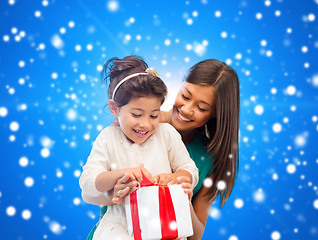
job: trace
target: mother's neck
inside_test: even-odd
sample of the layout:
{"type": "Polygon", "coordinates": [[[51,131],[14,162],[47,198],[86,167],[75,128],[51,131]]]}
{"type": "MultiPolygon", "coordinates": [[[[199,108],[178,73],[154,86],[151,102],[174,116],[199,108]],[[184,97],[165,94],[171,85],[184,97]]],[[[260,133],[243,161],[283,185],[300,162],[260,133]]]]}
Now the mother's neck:
{"type": "Polygon", "coordinates": [[[192,129],[194,130],[183,131],[179,131],[180,134],[182,138],[183,143],[186,145],[190,144],[194,138],[198,130],[196,129],[192,129]]]}

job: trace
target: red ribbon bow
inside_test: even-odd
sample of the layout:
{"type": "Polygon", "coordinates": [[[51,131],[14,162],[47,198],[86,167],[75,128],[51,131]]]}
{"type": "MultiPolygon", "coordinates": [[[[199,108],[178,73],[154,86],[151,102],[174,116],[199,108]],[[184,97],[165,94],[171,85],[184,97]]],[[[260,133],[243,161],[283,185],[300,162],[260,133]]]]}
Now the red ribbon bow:
{"type": "MultiPolygon", "coordinates": [[[[174,239],[178,237],[178,231],[176,221],[176,217],[173,204],[168,186],[164,185],[154,184],[147,179],[142,172],[143,179],[140,183],[140,187],[155,186],[159,186],[158,198],[159,196],[159,212],[161,227],[162,239],[174,239]]],[[[132,221],[134,238],[136,240],[142,240],[141,236],[141,232],[139,219],[137,199],[137,194],[136,192],[138,189],[130,194],[130,201],[132,221]]]]}

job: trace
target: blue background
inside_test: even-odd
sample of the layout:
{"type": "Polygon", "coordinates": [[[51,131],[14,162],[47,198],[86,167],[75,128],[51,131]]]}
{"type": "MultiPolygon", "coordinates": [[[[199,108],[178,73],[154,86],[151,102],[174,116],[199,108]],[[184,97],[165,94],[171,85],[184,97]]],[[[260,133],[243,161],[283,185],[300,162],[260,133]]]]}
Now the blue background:
{"type": "Polygon", "coordinates": [[[122,57],[132,54],[143,56],[149,66],[155,68],[169,87],[169,96],[163,108],[167,110],[171,107],[183,76],[192,65],[204,59],[215,58],[228,63],[236,70],[239,76],[241,89],[240,144],[240,166],[238,179],[230,198],[221,210],[217,202],[213,204],[203,239],[243,240],[248,239],[318,239],[318,91],[318,13],[318,0],[299,1],[273,0],[214,1],[210,0],[193,1],[169,0],[105,1],[80,0],[68,1],[52,0],[42,1],[1,0],[0,27],[0,140],[1,151],[0,196],[1,239],[84,239],[98,219],[99,212],[98,207],[86,204],[81,200],[81,193],[78,183],[81,167],[85,163],[93,142],[100,130],[114,120],[105,107],[107,101],[106,88],[100,81],[100,67],[111,57],[122,57]]]}

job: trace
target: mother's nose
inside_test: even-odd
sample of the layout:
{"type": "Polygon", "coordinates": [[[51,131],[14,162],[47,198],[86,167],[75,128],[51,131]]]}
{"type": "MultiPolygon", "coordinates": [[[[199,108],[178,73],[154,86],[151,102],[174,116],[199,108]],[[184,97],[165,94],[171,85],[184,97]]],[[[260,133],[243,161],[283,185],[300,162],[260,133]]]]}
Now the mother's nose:
{"type": "Polygon", "coordinates": [[[181,112],[187,114],[193,114],[193,109],[191,105],[192,104],[186,104],[181,107],[181,112]]]}

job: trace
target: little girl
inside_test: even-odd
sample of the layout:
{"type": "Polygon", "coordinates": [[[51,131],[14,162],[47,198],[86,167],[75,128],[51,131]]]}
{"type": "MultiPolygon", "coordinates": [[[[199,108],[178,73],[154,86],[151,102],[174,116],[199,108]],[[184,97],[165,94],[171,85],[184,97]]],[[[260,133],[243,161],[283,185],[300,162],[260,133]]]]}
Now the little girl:
{"type": "MultiPolygon", "coordinates": [[[[164,123],[159,124],[160,108],[165,99],[167,88],[163,81],[153,71],[149,71],[145,62],[140,58],[133,56],[129,56],[122,59],[114,58],[109,60],[104,66],[103,72],[109,81],[108,95],[109,99],[108,105],[113,115],[118,119],[119,126],[110,126],[101,131],[95,141],[80,178],[80,184],[83,194],[94,197],[113,189],[118,180],[129,177],[131,181],[138,182],[142,181],[142,172],[150,181],[154,181],[153,176],[165,173],[176,173],[180,176],[185,176],[190,178],[194,187],[198,180],[198,171],[194,163],[189,156],[179,134],[170,124],[164,123]]],[[[124,203],[109,206],[105,215],[102,219],[97,228],[93,239],[134,239],[128,235],[124,203]]],[[[121,193],[114,191],[114,198],[118,197],[121,193]]]]}

